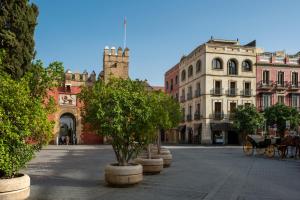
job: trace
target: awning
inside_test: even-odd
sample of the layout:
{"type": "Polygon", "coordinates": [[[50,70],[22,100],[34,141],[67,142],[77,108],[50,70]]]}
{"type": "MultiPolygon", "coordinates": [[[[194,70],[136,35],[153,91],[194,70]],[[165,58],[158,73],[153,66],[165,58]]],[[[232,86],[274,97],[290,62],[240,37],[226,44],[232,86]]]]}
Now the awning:
{"type": "Polygon", "coordinates": [[[210,126],[212,131],[233,131],[235,130],[233,126],[233,124],[229,123],[211,123],[210,126]]]}

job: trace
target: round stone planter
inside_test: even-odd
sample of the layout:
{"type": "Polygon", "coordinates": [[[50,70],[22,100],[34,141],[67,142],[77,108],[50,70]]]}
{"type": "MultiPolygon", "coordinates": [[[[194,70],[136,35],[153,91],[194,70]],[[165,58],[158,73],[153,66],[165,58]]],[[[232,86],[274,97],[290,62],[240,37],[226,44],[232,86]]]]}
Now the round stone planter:
{"type": "MultiPolygon", "coordinates": [[[[167,149],[161,149],[160,152],[160,154],[171,154],[171,152],[167,149]]],[[[155,150],[150,151],[154,154],[157,154],[158,150],[157,149],[155,150]]]]}
{"type": "Polygon", "coordinates": [[[143,167],[143,173],[146,174],[157,174],[161,172],[163,168],[163,159],[161,158],[152,159],[142,158],[138,158],[134,161],[137,163],[141,164],[143,167]]]}
{"type": "Polygon", "coordinates": [[[162,158],[163,160],[163,164],[164,168],[169,167],[171,165],[172,161],[172,154],[157,154],[152,156],[154,157],[152,158],[162,158]]]}
{"type": "Polygon", "coordinates": [[[136,184],[142,181],[143,179],[143,169],[141,165],[139,164],[131,164],[127,166],[120,166],[116,164],[110,164],[105,167],[105,180],[109,185],[116,186],[128,186],[136,184]]]}
{"type": "Polygon", "coordinates": [[[30,178],[28,175],[24,174],[20,174],[20,176],[18,177],[7,179],[0,179],[0,199],[3,200],[23,200],[29,197],[30,193],[30,178]]]}

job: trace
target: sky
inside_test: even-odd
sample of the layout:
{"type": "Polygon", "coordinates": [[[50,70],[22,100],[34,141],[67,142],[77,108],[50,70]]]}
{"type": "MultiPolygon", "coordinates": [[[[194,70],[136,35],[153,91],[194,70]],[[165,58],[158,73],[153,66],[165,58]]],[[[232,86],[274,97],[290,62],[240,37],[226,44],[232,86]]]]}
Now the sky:
{"type": "Polygon", "coordinates": [[[212,36],[219,39],[239,39],[241,44],[245,44],[253,40],[257,40],[257,45],[267,51],[285,50],[289,54],[294,54],[300,51],[300,0],[294,0],[30,0],[39,7],[38,23],[35,33],[36,50],[37,52],[36,59],[41,59],[46,66],[53,61],[60,61],[64,63],[65,69],[69,69],[74,72],[82,72],[86,70],[91,73],[94,69],[97,74],[102,70],[103,52],[105,46],[123,47],[124,39],[124,16],[127,20],[127,46],[130,50],[129,76],[133,79],[147,79],[152,86],[164,86],[164,73],[178,62],[183,55],[187,54],[201,44],[209,40],[212,36]]]}

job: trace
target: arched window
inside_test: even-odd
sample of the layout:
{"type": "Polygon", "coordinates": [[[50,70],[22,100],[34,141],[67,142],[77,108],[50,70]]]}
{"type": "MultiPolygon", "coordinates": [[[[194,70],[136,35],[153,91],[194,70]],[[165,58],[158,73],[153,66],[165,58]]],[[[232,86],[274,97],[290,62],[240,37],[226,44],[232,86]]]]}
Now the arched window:
{"type": "Polygon", "coordinates": [[[168,91],[168,81],[166,81],[166,88],[168,91]]]}
{"type": "Polygon", "coordinates": [[[242,65],[243,71],[252,71],[252,64],[250,60],[246,60],[242,62],[242,65]]]}
{"type": "Polygon", "coordinates": [[[228,61],[228,74],[231,75],[237,75],[238,73],[237,66],[237,62],[235,60],[231,59],[228,61]]]}
{"type": "Polygon", "coordinates": [[[212,68],[215,69],[223,69],[222,63],[221,59],[217,58],[215,58],[214,60],[213,58],[212,64],[212,68]]]}
{"type": "Polygon", "coordinates": [[[191,64],[188,69],[188,77],[194,76],[193,75],[193,66],[191,64]]]}
{"type": "Polygon", "coordinates": [[[186,71],[184,69],[181,73],[181,81],[185,81],[186,77],[186,71]]]}
{"type": "Polygon", "coordinates": [[[196,64],[196,73],[202,72],[201,71],[201,60],[198,60],[196,64]]]}

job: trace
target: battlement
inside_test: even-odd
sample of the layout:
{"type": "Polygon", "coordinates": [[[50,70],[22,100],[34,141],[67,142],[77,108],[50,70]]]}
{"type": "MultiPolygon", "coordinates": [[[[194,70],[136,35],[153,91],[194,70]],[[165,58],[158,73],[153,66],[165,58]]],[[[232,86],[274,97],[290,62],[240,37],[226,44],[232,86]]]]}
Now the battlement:
{"type": "Polygon", "coordinates": [[[86,70],[82,73],[77,73],[79,72],[72,73],[72,71],[68,69],[67,71],[66,69],[65,76],[65,80],[66,84],[68,82],[85,82],[89,81],[94,82],[96,79],[96,73],[94,71],[89,75],[87,71],[86,70]]]}
{"type": "Polygon", "coordinates": [[[115,47],[113,47],[109,48],[107,45],[104,50],[104,54],[103,58],[104,60],[102,61],[110,62],[108,61],[119,62],[129,62],[129,49],[127,48],[124,49],[124,52],[123,50],[120,46],[117,50],[117,52],[115,47]]]}

